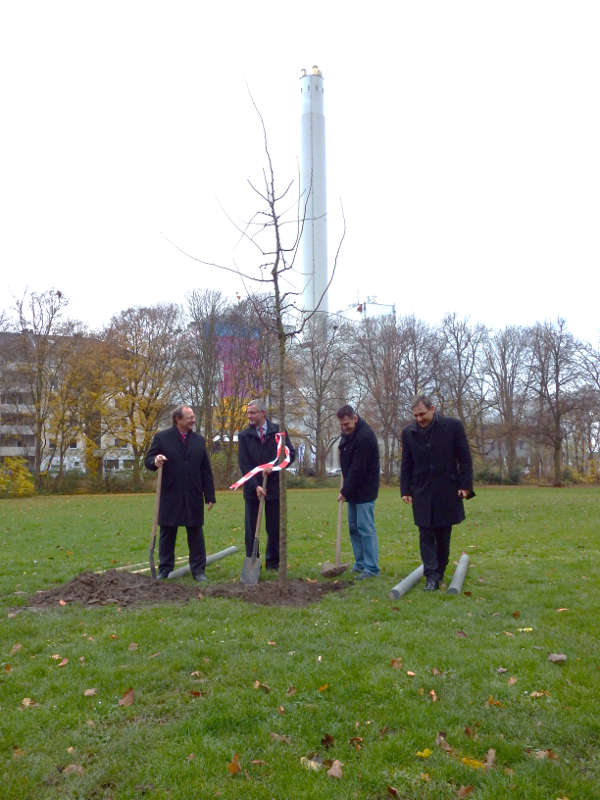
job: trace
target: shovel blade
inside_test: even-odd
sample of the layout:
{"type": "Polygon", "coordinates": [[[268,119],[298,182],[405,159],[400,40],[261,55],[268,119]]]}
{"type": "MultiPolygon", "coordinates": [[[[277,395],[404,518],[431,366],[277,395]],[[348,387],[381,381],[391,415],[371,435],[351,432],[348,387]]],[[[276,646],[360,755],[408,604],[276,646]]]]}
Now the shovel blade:
{"type": "Polygon", "coordinates": [[[252,556],[250,557],[245,557],[241,571],[240,582],[249,585],[254,585],[258,584],[261,570],[261,558],[252,556]]]}
{"type": "Polygon", "coordinates": [[[321,574],[325,577],[335,577],[343,573],[350,567],[349,563],[334,563],[327,561],[325,561],[321,569],[321,574]]]}

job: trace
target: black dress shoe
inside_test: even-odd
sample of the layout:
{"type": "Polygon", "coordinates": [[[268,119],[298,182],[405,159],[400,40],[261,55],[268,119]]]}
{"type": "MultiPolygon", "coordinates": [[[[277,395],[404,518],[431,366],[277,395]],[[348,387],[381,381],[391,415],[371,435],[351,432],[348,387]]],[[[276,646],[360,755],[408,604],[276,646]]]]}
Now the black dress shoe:
{"type": "Polygon", "coordinates": [[[207,582],[208,580],[205,574],[203,573],[199,573],[193,576],[193,577],[195,581],[202,582],[207,582]]]}
{"type": "Polygon", "coordinates": [[[434,591],[439,589],[439,581],[438,581],[433,578],[429,577],[428,579],[427,577],[425,588],[424,586],[424,591],[434,591]]]}

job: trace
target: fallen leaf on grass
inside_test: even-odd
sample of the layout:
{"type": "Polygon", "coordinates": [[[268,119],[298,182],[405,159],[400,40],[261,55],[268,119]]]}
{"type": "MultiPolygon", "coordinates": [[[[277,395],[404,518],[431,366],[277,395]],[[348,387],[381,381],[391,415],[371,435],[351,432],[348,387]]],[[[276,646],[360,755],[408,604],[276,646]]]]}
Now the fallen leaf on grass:
{"type": "Polygon", "coordinates": [[[539,691],[533,690],[535,691],[530,692],[530,697],[534,698],[538,698],[546,696],[551,696],[551,695],[548,691],[544,690],[539,691]]]}
{"type": "Polygon", "coordinates": [[[481,769],[485,768],[485,764],[482,762],[476,759],[468,757],[461,757],[461,763],[474,769],[481,769]]]}
{"type": "Polygon", "coordinates": [[[424,782],[431,782],[431,777],[429,773],[421,772],[419,778],[424,782]]]}
{"type": "Polygon", "coordinates": [[[283,714],[285,713],[285,709],[282,705],[278,705],[278,707],[277,709],[279,714],[283,714]]]}
{"type": "Polygon", "coordinates": [[[21,650],[22,650],[22,644],[20,643],[15,643],[12,647],[10,651],[9,655],[12,656],[21,650]]]}
{"type": "Polygon", "coordinates": [[[407,670],[406,675],[409,677],[415,677],[416,675],[415,671],[407,670]]]}
{"type": "Polygon", "coordinates": [[[323,692],[327,690],[329,688],[329,684],[326,683],[319,687],[318,690],[319,692],[323,692]]]}
{"type": "Polygon", "coordinates": [[[493,769],[495,762],[496,752],[494,748],[489,748],[489,749],[486,755],[485,766],[488,769],[493,769]]]}
{"type": "Polygon", "coordinates": [[[69,753],[73,753],[75,751],[75,747],[71,746],[70,746],[65,750],[69,753]]]}
{"type": "Polygon", "coordinates": [[[514,637],[514,633],[509,631],[504,631],[504,634],[509,637],[514,637]]]}
{"type": "Polygon", "coordinates": [[[191,690],[190,689],[190,694],[194,697],[202,697],[207,696],[208,692],[207,691],[191,690]]]}
{"type": "Polygon", "coordinates": [[[534,752],[535,758],[541,760],[545,759],[558,760],[558,756],[551,748],[546,750],[538,750],[534,752]]]}
{"type": "Polygon", "coordinates": [[[449,744],[446,739],[446,735],[444,731],[439,731],[436,736],[435,744],[446,752],[451,753],[453,752],[453,748],[449,744]]]}
{"type": "Polygon", "coordinates": [[[193,753],[189,753],[185,758],[186,761],[191,761],[195,759],[195,754],[193,753]]]}
{"type": "Polygon", "coordinates": [[[60,660],[61,657],[60,654],[56,653],[51,655],[51,659],[56,660],[60,660]]]}
{"type": "Polygon", "coordinates": [[[392,668],[398,669],[402,669],[403,663],[403,661],[401,657],[397,657],[399,658],[392,658],[391,663],[392,668]]]}
{"type": "Polygon", "coordinates": [[[457,632],[457,637],[460,638],[467,638],[467,634],[462,630],[459,629],[457,632]]]}
{"type": "Polygon", "coordinates": [[[12,748],[12,758],[15,759],[21,757],[26,754],[25,753],[26,751],[22,749],[15,745],[12,748]]]}
{"type": "Polygon", "coordinates": [[[468,796],[473,790],[473,786],[469,785],[465,786],[461,785],[460,789],[459,789],[457,794],[457,798],[464,798],[468,796]]]}
{"type": "Polygon", "coordinates": [[[565,654],[551,653],[548,656],[548,660],[553,663],[563,663],[567,661],[567,657],[565,654]]]}
{"type": "Polygon", "coordinates": [[[443,672],[438,669],[438,668],[434,666],[431,671],[433,676],[439,676],[443,674],[443,672]]]}
{"type": "Polygon", "coordinates": [[[25,707],[23,708],[28,708],[36,705],[36,702],[30,698],[26,697],[21,701],[21,706],[25,707]]]}
{"type": "Polygon", "coordinates": [[[393,797],[397,797],[396,798],[400,797],[400,793],[399,790],[394,787],[388,785],[387,790],[388,794],[393,797]]]}
{"type": "Polygon", "coordinates": [[[10,672],[12,668],[10,664],[8,664],[8,663],[4,665],[4,671],[8,673],[9,672],[10,672]]]}
{"type": "Polygon", "coordinates": [[[313,771],[317,771],[321,769],[323,765],[322,762],[314,758],[301,757],[300,763],[308,769],[313,771]]]}
{"type": "Polygon", "coordinates": [[[130,651],[134,651],[138,649],[138,644],[134,642],[131,642],[128,646],[128,650],[130,651]]]}
{"type": "Polygon", "coordinates": [[[533,632],[533,627],[521,627],[516,629],[520,632],[529,633],[533,632]]]}
{"type": "Polygon", "coordinates": [[[514,676],[511,676],[508,680],[508,685],[512,685],[516,684],[518,679],[514,676]]]}
{"type": "Polygon", "coordinates": [[[565,607],[562,607],[555,610],[558,612],[558,613],[568,611],[569,609],[565,607]]]}
{"type": "Polygon", "coordinates": [[[342,778],[342,769],[343,763],[336,759],[331,766],[327,773],[329,777],[340,779],[342,778]]]}
{"type": "Polygon", "coordinates": [[[253,685],[255,690],[256,689],[261,689],[267,693],[271,691],[270,687],[265,683],[263,683],[257,680],[255,680],[253,685]]]}
{"type": "Polygon", "coordinates": [[[465,725],[464,732],[466,736],[473,738],[477,738],[477,736],[476,731],[472,729],[469,725],[465,725]]]}
{"type": "Polygon", "coordinates": [[[84,691],[84,696],[88,697],[95,696],[97,693],[97,688],[89,688],[85,690],[84,691]]]}
{"type": "Polygon", "coordinates": [[[291,739],[290,737],[286,735],[282,735],[274,732],[272,732],[268,735],[275,741],[279,741],[287,744],[291,744],[291,739]]]}
{"type": "Polygon", "coordinates": [[[521,612],[518,610],[517,610],[513,612],[512,615],[515,619],[518,619],[520,616],[521,612]]]}
{"type": "Polygon", "coordinates": [[[334,745],[334,739],[331,735],[326,733],[321,740],[321,745],[326,749],[328,749],[334,745]]]}
{"type": "Polygon", "coordinates": [[[491,695],[488,698],[488,699],[484,705],[487,707],[495,706],[500,708],[504,708],[502,702],[496,699],[491,695]]]}
{"type": "Polygon", "coordinates": [[[360,751],[363,741],[363,737],[353,737],[349,740],[349,744],[353,744],[356,750],[360,751]]]}
{"type": "Polygon", "coordinates": [[[60,599],[59,600],[59,605],[61,606],[65,606],[67,604],[62,598],[60,599]]]}
{"type": "Polygon", "coordinates": [[[266,643],[271,646],[276,646],[276,641],[273,641],[271,640],[266,643]]]}
{"type": "Polygon", "coordinates": [[[498,674],[502,674],[508,672],[508,669],[504,667],[498,667],[496,671],[498,674]]]}
{"type": "Polygon", "coordinates": [[[429,758],[432,754],[432,750],[428,748],[423,749],[425,750],[415,752],[417,756],[421,758],[429,758]]]}
{"type": "Polygon", "coordinates": [[[69,764],[62,769],[62,774],[67,775],[75,774],[79,775],[83,775],[85,771],[81,765],[75,764],[69,764]]]}
{"type": "Polygon", "coordinates": [[[135,697],[133,688],[129,688],[118,701],[118,704],[123,707],[132,705],[134,701],[135,697]]]}
{"type": "Polygon", "coordinates": [[[429,691],[429,695],[433,703],[438,701],[438,697],[435,691],[433,689],[429,691]]]}
{"type": "Polygon", "coordinates": [[[228,769],[231,774],[234,775],[241,772],[241,768],[239,755],[237,753],[233,755],[231,762],[228,765],[228,769]]]}
{"type": "Polygon", "coordinates": [[[257,766],[262,766],[266,765],[266,761],[261,759],[255,759],[251,761],[251,764],[257,766]]]}
{"type": "Polygon", "coordinates": [[[291,696],[295,695],[297,691],[296,687],[292,686],[291,686],[287,689],[286,694],[286,696],[291,696]]]}
{"type": "Polygon", "coordinates": [[[69,662],[69,659],[67,658],[63,658],[59,664],[56,666],[60,667],[58,668],[66,666],[69,662]]]}

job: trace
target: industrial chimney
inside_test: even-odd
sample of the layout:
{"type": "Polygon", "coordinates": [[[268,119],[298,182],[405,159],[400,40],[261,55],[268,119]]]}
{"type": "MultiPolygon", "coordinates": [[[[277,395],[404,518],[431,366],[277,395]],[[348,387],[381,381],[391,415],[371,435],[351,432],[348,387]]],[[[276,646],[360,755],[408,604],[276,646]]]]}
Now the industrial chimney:
{"type": "Polygon", "coordinates": [[[310,313],[317,309],[323,312],[328,312],[326,289],[328,278],[326,179],[325,138],[325,120],[323,110],[323,77],[318,67],[314,65],[310,74],[303,68],[300,79],[301,93],[301,109],[300,214],[304,221],[301,245],[302,258],[303,308],[305,312],[310,313]]]}

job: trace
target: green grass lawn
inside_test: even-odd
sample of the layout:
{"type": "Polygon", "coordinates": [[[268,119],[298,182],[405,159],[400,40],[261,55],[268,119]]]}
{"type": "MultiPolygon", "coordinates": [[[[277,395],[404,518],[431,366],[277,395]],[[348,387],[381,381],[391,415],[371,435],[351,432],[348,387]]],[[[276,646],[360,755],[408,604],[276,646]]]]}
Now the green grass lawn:
{"type": "MultiPolygon", "coordinates": [[[[597,488],[517,488],[483,488],[467,506],[468,520],[453,530],[451,564],[466,550],[471,560],[462,596],[422,592],[422,583],[400,600],[389,600],[387,591],[419,564],[416,528],[396,489],[383,489],[376,505],[382,574],[378,579],[352,583],[344,593],[332,593],[317,605],[301,608],[255,606],[231,599],[207,598],[184,605],[129,609],[65,607],[49,611],[12,613],[35,591],[64,583],[83,571],[146,560],[151,527],[153,496],[72,496],[0,501],[0,719],[3,798],[169,799],[224,798],[409,798],[416,800],[526,798],[530,800],[577,800],[600,797],[600,645],[600,493],[597,488]],[[341,778],[326,774],[333,761],[341,761],[341,778]],[[132,687],[135,697],[129,706],[117,702],[132,687]],[[548,653],[566,654],[565,663],[549,662],[548,653]],[[309,762],[325,762],[315,771],[309,762]]],[[[296,490],[289,492],[289,577],[319,578],[320,563],[334,556],[336,490],[296,490]]],[[[238,581],[242,562],[243,502],[241,494],[219,493],[217,506],[207,515],[206,535],[209,554],[235,543],[241,551],[207,568],[210,581],[238,581]]],[[[186,552],[185,531],[181,531],[176,552],[186,552]]],[[[343,555],[351,556],[346,534],[343,555]]]]}

